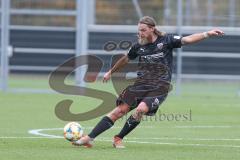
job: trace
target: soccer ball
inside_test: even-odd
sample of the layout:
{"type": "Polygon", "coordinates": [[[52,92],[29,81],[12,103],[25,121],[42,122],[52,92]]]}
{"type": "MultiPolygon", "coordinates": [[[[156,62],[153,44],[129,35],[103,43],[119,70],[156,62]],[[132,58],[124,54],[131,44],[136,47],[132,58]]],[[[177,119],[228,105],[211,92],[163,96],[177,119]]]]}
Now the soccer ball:
{"type": "Polygon", "coordinates": [[[76,141],[82,137],[83,135],[83,130],[80,124],[76,122],[70,122],[64,126],[64,138],[67,140],[73,142],[71,141],[76,141]]]}

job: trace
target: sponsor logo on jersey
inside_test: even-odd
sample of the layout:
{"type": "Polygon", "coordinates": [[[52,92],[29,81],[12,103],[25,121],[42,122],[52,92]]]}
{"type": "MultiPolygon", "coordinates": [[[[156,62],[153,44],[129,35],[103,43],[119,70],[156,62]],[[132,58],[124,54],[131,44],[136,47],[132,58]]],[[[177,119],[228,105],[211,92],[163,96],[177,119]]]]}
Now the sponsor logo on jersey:
{"type": "Polygon", "coordinates": [[[160,58],[164,57],[164,53],[162,52],[158,52],[160,53],[150,55],[142,56],[141,57],[145,59],[159,58],[160,58]]]}
{"type": "Polygon", "coordinates": [[[158,43],[157,46],[158,49],[162,49],[163,47],[163,43],[158,43]]]}

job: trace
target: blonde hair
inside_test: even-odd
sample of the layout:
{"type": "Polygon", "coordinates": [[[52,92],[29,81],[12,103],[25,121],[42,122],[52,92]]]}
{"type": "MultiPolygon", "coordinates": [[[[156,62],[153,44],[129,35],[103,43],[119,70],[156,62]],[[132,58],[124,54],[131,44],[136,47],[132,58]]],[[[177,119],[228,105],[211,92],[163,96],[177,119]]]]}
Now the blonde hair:
{"type": "Polygon", "coordinates": [[[141,18],[138,23],[143,24],[149,25],[147,26],[149,27],[153,27],[154,29],[154,33],[159,36],[163,36],[167,33],[159,31],[156,27],[156,21],[154,20],[155,19],[149,16],[145,16],[141,18]]]}

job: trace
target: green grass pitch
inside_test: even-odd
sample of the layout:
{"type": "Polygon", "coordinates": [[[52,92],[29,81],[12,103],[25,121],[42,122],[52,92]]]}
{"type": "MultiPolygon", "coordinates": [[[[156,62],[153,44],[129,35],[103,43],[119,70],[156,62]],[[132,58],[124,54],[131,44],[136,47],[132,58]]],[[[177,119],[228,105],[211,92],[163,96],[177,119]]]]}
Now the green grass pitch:
{"type": "MultiPolygon", "coordinates": [[[[121,126],[123,126],[126,117],[116,122],[113,128],[99,136],[96,140],[93,148],[89,149],[79,147],[75,147],[61,137],[63,134],[62,128],[67,122],[61,120],[56,117],[54,111],[55,105],[60,101],[67,98],[75,100],[70,110],[75,113],[85,112],[99,104],[100,100],[85,97],[56,94],[11,93],[13,92],[5,93],[0,92],[0,150],[1,160],[50,160],[54,159],[63,160],[77,159],[92,160],[103,160],[130,159],[143,160],[147,159],[156,160],[162,159],[167,160],[238,160],[240,156],[240,97],[236,94],[239,86],[231,83],[199,83],[187,83],[183,85],[183,93],[180,97],[171,93],[162,106],[154,119],[146,118],[142,121],[138,128],[128,135],[125,140],[126,149],[117,150],[112,147],[112,139],[113,135],[119,132],[121,126]],[[163,120],[162,114],[169,115],[185,114],[186,119],[174,120],[163,120]],[[57,137],[55,138],[46,137],[39,135],[28,134],[30,130],[35,130],[42,129],[39,133],[57,137]]],[[[10,80],[10,86],[15,87],[29,86],[39,88],[47,87],[47,83],[44,82],[36,83],[36,81],[18,80],[10,80]]],[[[88,133],[93,126],[98,122],[101,117],[89,121],[79,122],[84,128],[84,132],[88,133]]],[[[107,91],[113,92],[111,84],[102,84],[98,82],[90,86],[107,91]]]]}

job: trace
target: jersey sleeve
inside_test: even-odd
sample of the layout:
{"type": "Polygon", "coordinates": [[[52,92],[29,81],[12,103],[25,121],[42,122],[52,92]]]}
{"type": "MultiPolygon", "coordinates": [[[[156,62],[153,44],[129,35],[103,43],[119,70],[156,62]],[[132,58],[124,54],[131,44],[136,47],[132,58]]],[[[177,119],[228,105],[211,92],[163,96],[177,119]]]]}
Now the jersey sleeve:
{"type": "Polygon", "coordinates": [[[181,39],[183,38],[181,36],[172,34],[169,34],[167,38],[168,39],[168,43],[171,47],[172,48],[181,48],[182,44],[181,39]]]}
{"type": "Polygon", "coordinates": [[[129,49],[131,50],[129,50],[127,55],[130,60],[133,60],[138,57],[137,51],[139,47],[137,46],[139,45],[135,44],[129,49]]]}

